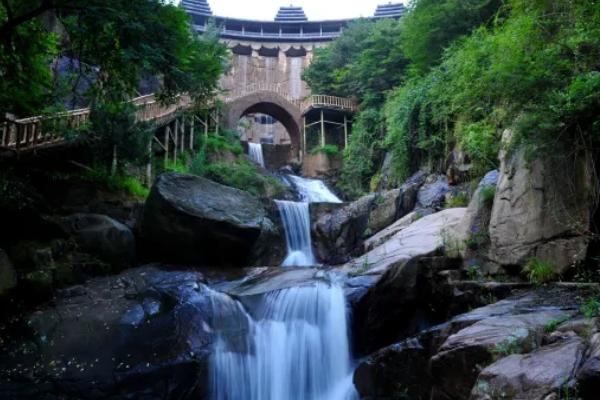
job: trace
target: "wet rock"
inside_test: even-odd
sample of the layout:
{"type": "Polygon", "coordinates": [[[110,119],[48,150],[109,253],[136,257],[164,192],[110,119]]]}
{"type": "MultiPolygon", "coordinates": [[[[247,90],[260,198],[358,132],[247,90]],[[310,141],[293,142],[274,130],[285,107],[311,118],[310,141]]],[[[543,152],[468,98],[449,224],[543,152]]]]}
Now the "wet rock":
{"type": "Polygon", "coordinates": [[[400,189],[395,189],[378,194],[374,203],[375,205],[369,216],[368,227],[371,233],[376,233],[395,222],[398,215],[398,204],[400,200],[400,196],[404,192],[400,189]]]}
{"type": "Polygon", "coordinates": [[[365,240],[364,247],[364,251],[367,252],[382,244],[388,240],[393,236],[406,228],[416,221],[424,216],[422,212],[415,211],[408,214],[401,218],[397,221],[376,234],[365,240]]]}
{"type": "Polygon", "coordinates": [[[365,196],[354,202],[346,204],[340,207],[335,207],[334,211],[330,213],[322,215],[313,225],[312,233],[314,249],[318,259],[327,264],[340,264],[346,262],[351,255],[355,250],[360,248],[367,232],[370,213],[374,206],[376,195],[371,195],[365,196]]]}
{"type": "Polygon", "coordinates": [[[267,219],[266,211],[259,201],[247,192],[221,185],[201,177],[174,173],[165,173],[158,178],[146,203],[141,229],[144,249],[150,257],[171,262],[196,263],[211,265],[231,265],[238,266],[247,264],[255,246],[263,230],[272,228],[272,223],[267,219]]]}
{"type": "Polygon", "coordinates": [[[444,175],[430,175],[426,180],[424,184],[419,189],[417,197],[417,208],[427,208],[442,209],[445,202],[446,195],[451,192],[447,179],[444,175]]]}
{"type": "Polygon", "coordinates": [[[0,249],[0,296],[6,294],[6,292],[13,288],[17,286],[17,278],[16,273],[12,264],[10,260],[4,250],[0,249]]]}
{"type": "Polygon", "coordinates": [[[481,369],[499,359],[514,353],[528,353],[541,345],[545,326],[550,322],[565,315],[565,310],[548,310],[524,314],[486,318],[468,327],[449,337],[440,348],[438,354],[431,359],[431,367],[432,375],[438,378],[434,388],[435,398],[463,399],[468,397],[481,369]]]}
{"type": "MultiPolygon", "coordinates": [[[[558,274],[564,273],[569,267],[585,258],[588,245],[588,238],[580,233],[588,230],[590,223],[589,189],[591,185],[584,159],[578,159],[575,163],[567,157],[559,159],[555,157],[530,161],[526,160],[525,148],[509,152],[502,152],[500,174],[490,224],[490,236],[491,244],[489,256],[492,261],[507,267],[525,265],[529,259],[534,257],[552,264],[558,274]]],[[[512,139],[512,131],[506,130],[503,136],[504,143],[509,144],[512,139]]]]}
{"type": "Polygon", "coordinates": [[[575,337],[536,350],[528,354],[510,355],[485,368],[479,376],[470,397],[471,400],[483,400],[500,398],[509,400],[513,399],[544,400],[553,393],[557,394],[566,389],[573,378],[582,358],[585,347],[580,338],[575,337]]]}
{"type": "Polygon", "coordinates": [[[577,375],[578,387],[580,396],[585,400],[591,400],[596,398],[600,392],[600,333],[595,333],[590,340],[590,346],[587,354],[587,358],[581,367],[577,375]]]}
{"type": "Polygon", "coordinates": [[[66,233],[74,237],[79,247],[84,251],[95,256],[100,259],[118,267],[126,267],[131,265],[135,259],[135,239],[133,233],[128,227],[105,215],[91,214],[74,214],[62,219],[62,225],[66,233]]]}
{"type": "Polygon", "coordinates": [[[431,385],[430,378],[427,373],[428,361],[428,351],[422,345],[418,339],[413,338],[385,348],[372,355],[366,360],[360,363],[354,374],[353,381],[361,399],[380,400],[409,398],[413,400],[428,400],[431,385]]]}
{"type": "MultiPolygon", "coordinates": [[[[50,398],[50,393],[57,399],[207,399],[208,377],[207,362],[213,340],[213,306],[221,301],[221,296],[204,286],[202,275],[196,272],[168,272],[149,266],[128,271],[118,276],[94,279],[84,285],[59,292],[53,304],[24,318],[23,325],[12,337],[6,329],[1,330],[0,337],[5,349],[0,356],[0,399],[29,399],[50,398]]],[[[227,316],[235,307],[219,307],[220,316],[227,316]]]]}

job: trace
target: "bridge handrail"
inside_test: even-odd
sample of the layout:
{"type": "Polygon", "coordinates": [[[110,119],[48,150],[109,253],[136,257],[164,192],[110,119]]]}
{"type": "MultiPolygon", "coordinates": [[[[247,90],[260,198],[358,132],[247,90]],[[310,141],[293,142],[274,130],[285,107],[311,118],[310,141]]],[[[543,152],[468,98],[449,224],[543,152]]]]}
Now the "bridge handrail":
{"type": "Polygon", "coordinates": [[[325,95],[311,95],[304,100],[302,106],[303,113],[315,108],[325,108],[338,109],[351,112],[355,112],[359,109],[356,101],[350,98],[345,98],[333,96],[325,95]]]}
{"type": "MultiPolygon", "coordinates": [[[[89,119],[91,112],[90,107],[53,114],[49,116],[36,116],[0,122],[0,148],[5,148],[19,150],[28,150],[43,146],[60,143],[66,140],[62,134],[60,136],[58,127],[66,127],[72,129],[77,129],[84,125],[89,119]],[[49,130],[44,130],[49,124],[53,128],[49,130]]],[[[135,114],[136,122],[159,121],[169,117],[183,109],[188,108],[191,104],[191,99],[187,96],[179,96],[175,104],[164,105],[158,102],[154,94],[136,97],[129,102],[138,107],[135,114]]]]}
{"type": "Polygon", "coordinates": [[[242,97],[260,92],[268,92],[275,93],[286,99],[286,100],[300,108],[302,107],[303,100],[292,96],[283,88],[281,83],[272,83],[260,82],[258,83],[253,83],[241,88],[237,88],[232,91],[230,91],[223,97],[223,101],[226,103],[234,101],[242,97]]]}

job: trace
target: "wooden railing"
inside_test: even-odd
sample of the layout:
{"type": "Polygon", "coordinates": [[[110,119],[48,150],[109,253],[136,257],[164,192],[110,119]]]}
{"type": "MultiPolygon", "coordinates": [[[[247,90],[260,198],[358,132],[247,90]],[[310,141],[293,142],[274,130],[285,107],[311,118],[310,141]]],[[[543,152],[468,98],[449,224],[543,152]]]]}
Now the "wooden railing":
{"type": "Polygon", "coordinates": [[[328,108],[351,112],[356,112],[358,108],[357,104],[353,99],[324,95],[312,95],[302,99],[292,97],[284,88],[285,85],[268,83],[259,83],[249,85],[244,88],[239,88],[229,92],[221,99],[226,103],[230,103],[242,97],[261,92],[269,92],[278,94],[289,102],[300,108],[303,114],[315,108],[328,108]]]}
{"type": "Polygon", "coordinates": [[[353,99],[324,95],[313,95],[306,98],[303,102],[302,106],[303,114],[312,109],[323,108],[337,109],[343,111],[356,112],[358,108],[357,103],[353,99]]]}
{"type": "MultiPolygon", "coordinates": [[[[66,140],[64,134],[65,130],[76,130],[88,122],[91,111],[89,107],[55,114],[50,116],[39,116],[13,120],[5,120],[0,126],[0,147],[18,151],[34,150],[41,147],[59,144],[66,140]]],[[[186,96],[180,96],[174,104],[163,105],[158,102],[153,94],[134,98],[131,102],[138,107],[136,114],[136,121],[141,122],[153,121],[158,125],[169,119],[179,112],[191,106],[191,100],[186,96]]]]}

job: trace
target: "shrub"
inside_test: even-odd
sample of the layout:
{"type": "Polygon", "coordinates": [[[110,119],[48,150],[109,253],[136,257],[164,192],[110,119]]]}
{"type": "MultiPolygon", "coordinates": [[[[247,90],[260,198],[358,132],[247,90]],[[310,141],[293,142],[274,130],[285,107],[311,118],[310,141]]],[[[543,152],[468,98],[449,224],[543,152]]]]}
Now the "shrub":
{"type": "Polygon", "coordinates": [[[337,145],[329,144],[327,144],[327,145],[315,147],[310,152],[311,155],[316,155],[322,153],[323,153],[329,156],[334,156],[339,155],[340,151],[337,145]]]}
{"type": "Polygon", "coordinates": [[[478,280],[481,275],[480,265],[472,265],[468,267],[467,271],[467,275],[468,279],[473,281],[478,280]]]}
{"type": "Polygon", "coordinates": [[[550,282],[556,278],[556,275],[554,271],[554,267],[552,264],[534,258],[529,260],[524,270],[528,273],[529,280],[531,283],[539,285],[544,284],[550,282]]]}
{"type": "Polygon", "coordinates": [[[590,297],[583,302],[580,307],[580,312],[587,318],[600,317],[600,299],[594,297],[590,297]]]}
{"type": "Polygon", "coordinates": [[[81,177],[86,180],[90,181],[103,186],[110,190],[124,190],[137,197],[142,198],[147,198],[149,194],[150,190],[136,177],[122,173],[112,174],[108,169],[101,167],[95,167],[82,173],[81,177]]]}
{"type": "Polygon", "coordinates": [[[492,205],[495,197],[496,192],[496,188],[493,186],[483,186],[481,190],[481,197],[482,201],[485,205],[490,206],[492,205]]]}
{"type": "Polygon", "coordinates": [[[462,192],[459,192],[455,194],[446,202],[446,204],[445,208],[453,208],[464,207],[468,206],[469,202],[469,199],[466,193],[462,192]]]}
{"type": "Polygon", "coordinates": [[[551,333],[555,331],[558,326],[572,318],[568,315],[564,315],[560,317],[552,320],[546,324],[545,329],[544,329],[546,333],[551,333]]]}

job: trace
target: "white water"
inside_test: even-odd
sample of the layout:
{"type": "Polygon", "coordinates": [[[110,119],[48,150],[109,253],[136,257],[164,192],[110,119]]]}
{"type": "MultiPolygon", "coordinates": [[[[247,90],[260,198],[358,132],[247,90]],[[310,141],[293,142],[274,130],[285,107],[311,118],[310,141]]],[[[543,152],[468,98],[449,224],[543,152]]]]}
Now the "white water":
{"type": "Polygon", "coordinates": [[[262,148],[262,144],[258,143],[248,142],[248,146],[249,156],[253,161],[259,165],[264,168],[265,166],[262,148]]]}
{"type": "Polygon", "coordinates": [[[317,263],[313,255],[310,226],[309,204],[305,202],[276,201],[283,223],[284,227],[287,245],[287,255],[282,265],[285,266],[313,266],[317,263]]]}
{"type": "Polygon", "coordinates": [[[303,201],[311,203],[319,202],[328,203],[341,203],[342,201],[320,180],[305,178],[293,175],[288,175],[289,179],[300,195],[303,201]]]}
{"type": "MultiPolygon", "coordinates": [[[[320,282],[311,286],[291,288],[269,293],[263,297],[253,317],[245,313],[240,325],[249,327],[247,334],[242,336],[218,335],[214,351],[211,357],[211,391],[213,400],[355,400],[357,396],[352,381],[344,295],[340,286],[320,282]]],[[[227,315],[235,314],[244,307],[230,299],[232,305],[225,307],[227,315]]],[[[236,322],[217,321],[217,325],[236,328],[236,322]]],[[[218,317],[224,309],[221,305],[215,313],[218,317]]]]}

